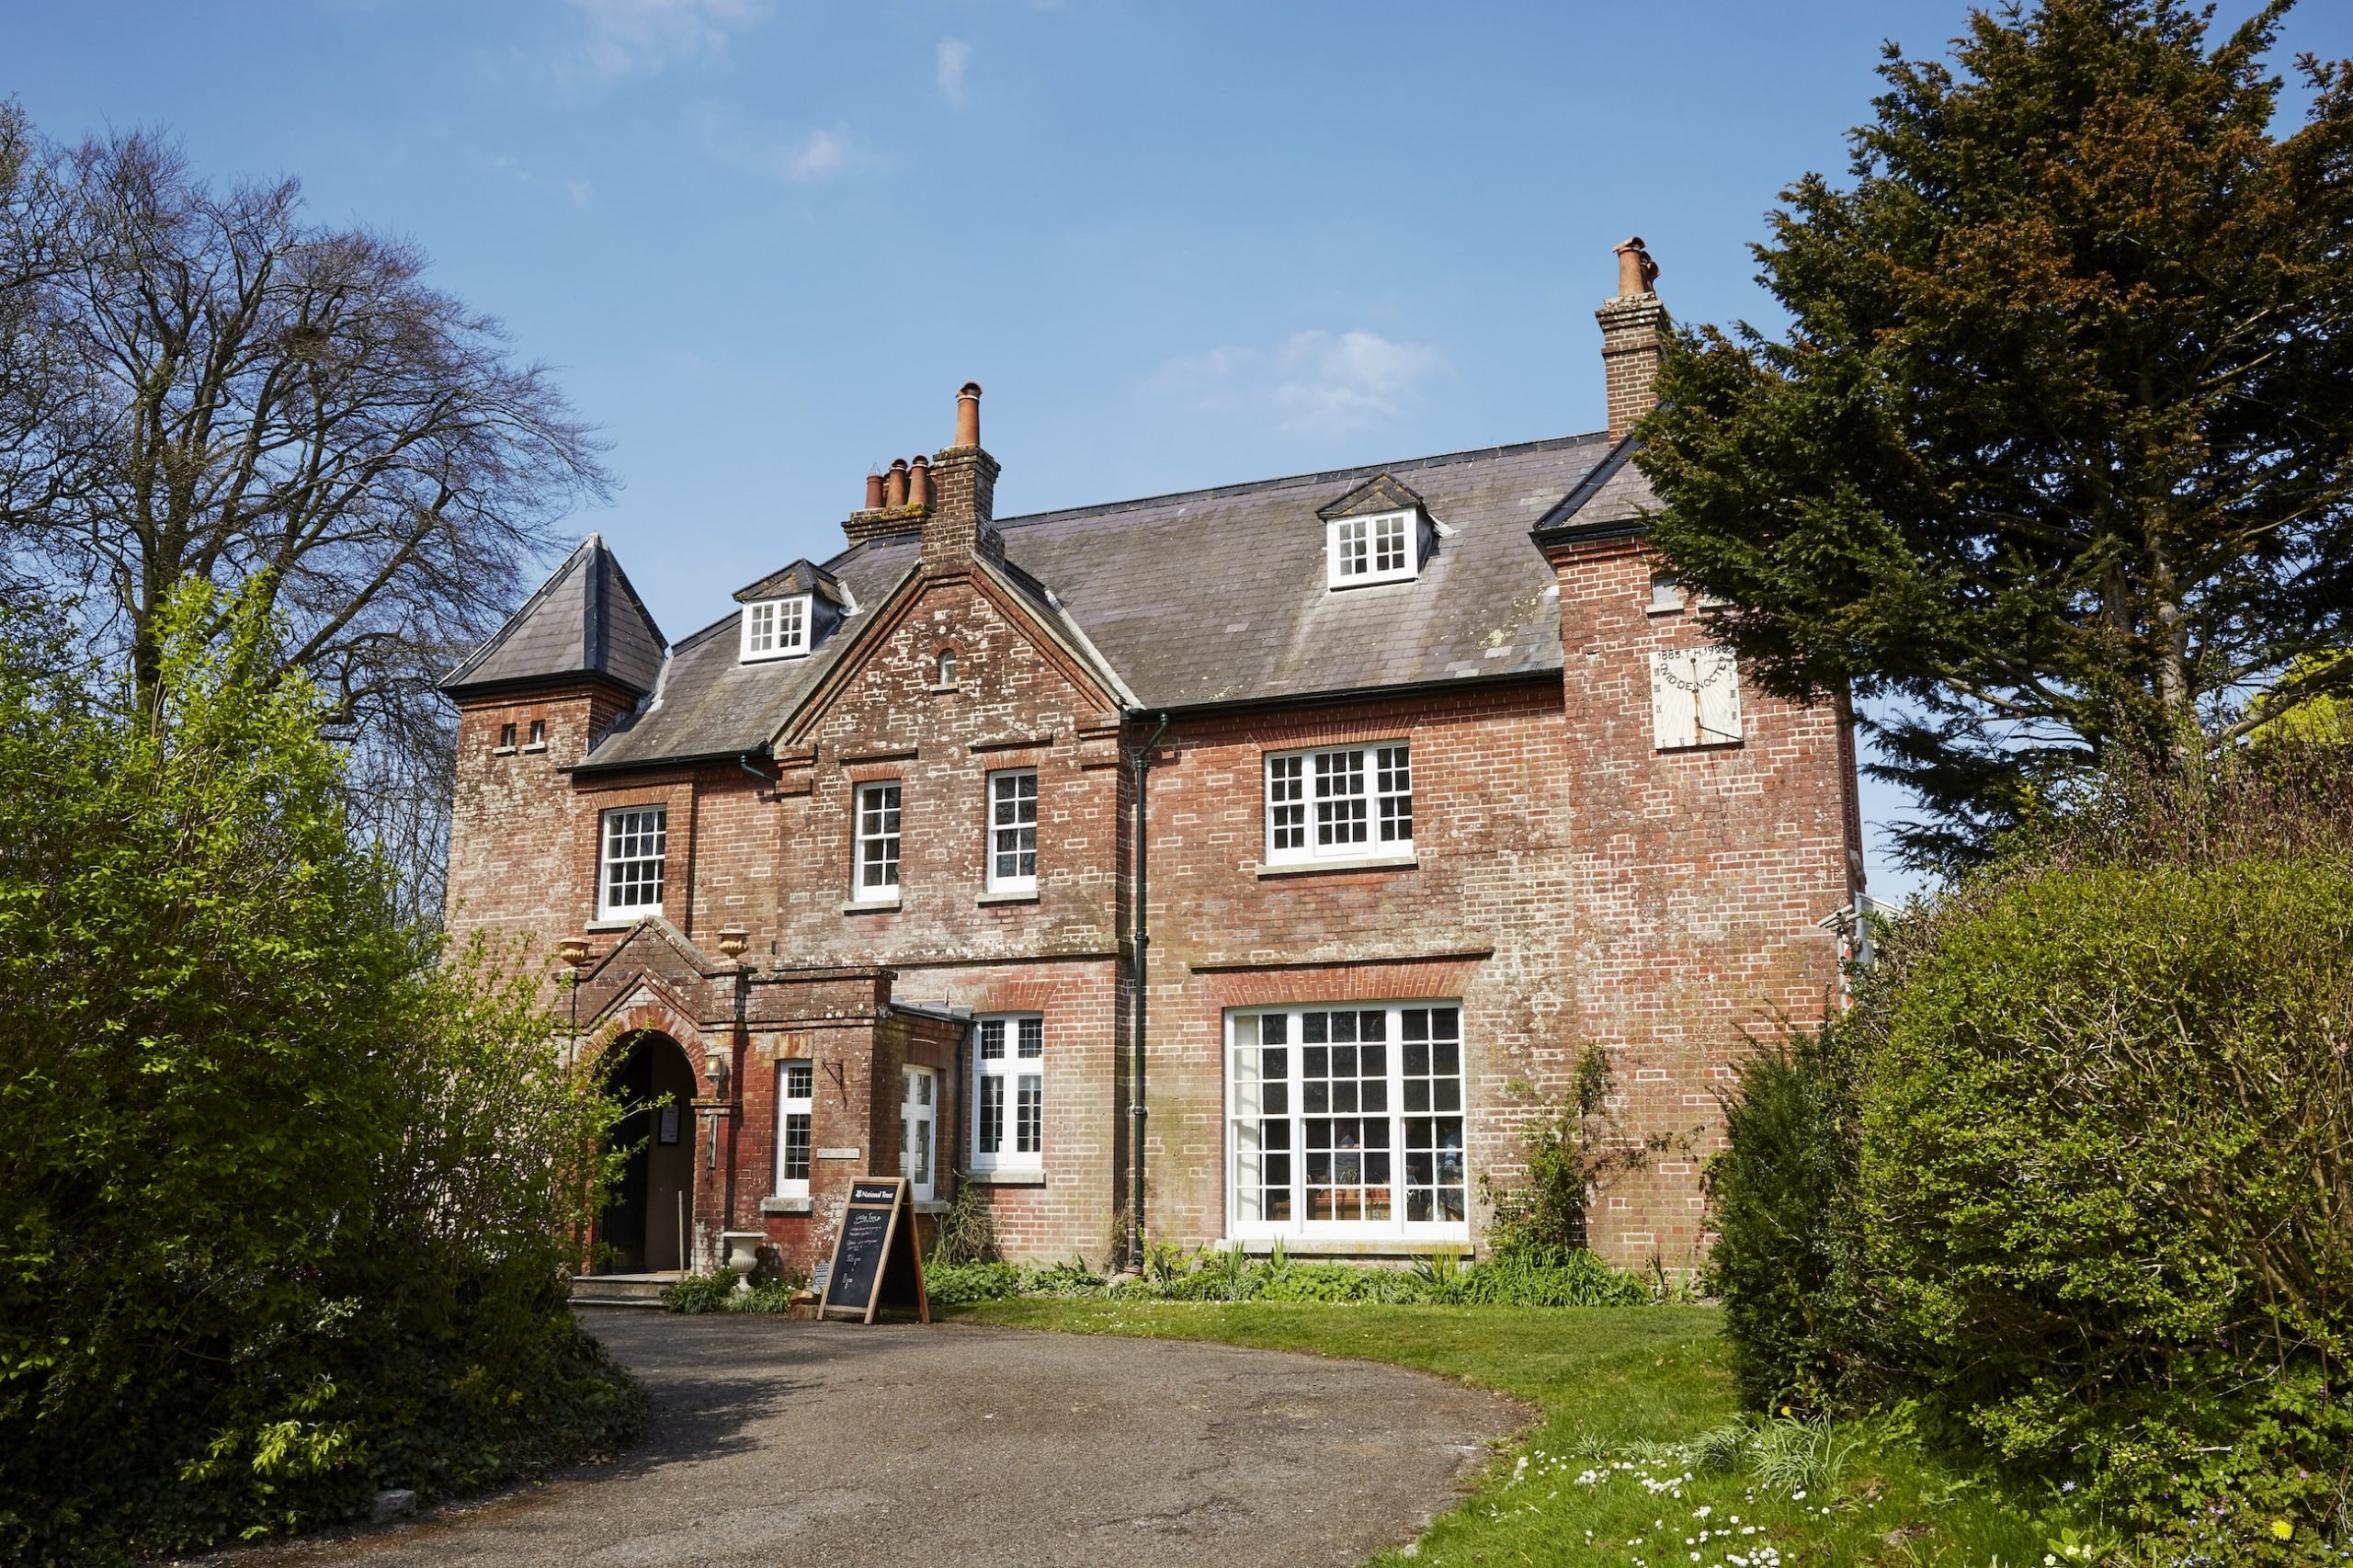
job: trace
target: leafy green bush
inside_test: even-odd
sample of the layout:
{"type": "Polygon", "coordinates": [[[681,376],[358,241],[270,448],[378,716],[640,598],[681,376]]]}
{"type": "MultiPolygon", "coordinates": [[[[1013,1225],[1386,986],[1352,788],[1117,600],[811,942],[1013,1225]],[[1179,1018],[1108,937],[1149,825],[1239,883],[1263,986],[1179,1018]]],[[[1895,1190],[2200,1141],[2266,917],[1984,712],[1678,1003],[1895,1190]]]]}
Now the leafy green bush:
{"type": "Polygon", "coordinates": [[[338,800],[340,757],[318,734],[324,706],[298,682],[259,682],[272,630],[254,608],[188,595],[173,608],[155,708],[128,714],[80,681],[75,662],[12,625],[0,632],[0,1560],[105,1560],[185,1551],[362,1514],[383,1485],[447,1494],[626,1443],[642,1417],[642,1397],[569,1313],[563,1272],[603,1170],[596,1149],[615,1108],[548,1048],[555,1029],[527,988],[498,983],[480,949],[447,961],[430,937],[395,922],[382,864],[351,849],[338,800]]]}
{"type": "Polygon", "coordinates": [[[925,1284],[931,1303],[944,1306],[1012,1298],[1021,1292],[1021,1271],[1015,1265],[1000,1262],[983,1263],[928,1263],[925,1269],[925,1284]]]}
{"type": "Polygon", "coordinates": [[[732,1267],[721,1267],[707,1274],[688,1274],[662,1288],[659,1298],[663,1308],[673,1314],[696,1315],[730,1310],[741,1276],[732,1267]]]}
{"type": "Polygon", "coordinates": [[[1654,1293],[1642,1278],[1614,1267],[1586,1249],[1552,1249],[1499,1256],[1465,1270],[1447,1298],[1466,1304],[1552,1307],[1637,1306],[1651,1304],[1654,1293]]]}
{"type": "Polygon", "coordinates": [[[2353,865],[2246,859],[2199,866],[2059,866],[1978,891],[1938,920],[1932,944],[1907,958],[1877,1029],[1859,1166],[1870,1274],[1910,1385],[2002,1460],[2080,1478],[2092,1494],[2158,1519],[2233,1499],[2291,1518],[2318,1519],[2353,1482],[2353,1232],[2344,1202],[2353,1165],[2353,865]]]}
{"type": "Polygon", "coordinates": [[[1709,1278],[1722,1301],[1741,1391],[1751,1408],[1820,1410],[1858,1392],[1849,1382],[1861,1358],[1857,1346],[1868,1316],[1853,1296],[1858,1277],[1853,1266],[1861,1237],[1857,1191],[1861,1126],[1857,1042],[1847,1020],[1838,1018],[1821,1029],[1797,1031],[1761,1048],[1744,1066],[1726,1108],[1728,1149],[1708,1161],[1705,1182],[1715,1244],[1708,1258],[1709,1278]]]}

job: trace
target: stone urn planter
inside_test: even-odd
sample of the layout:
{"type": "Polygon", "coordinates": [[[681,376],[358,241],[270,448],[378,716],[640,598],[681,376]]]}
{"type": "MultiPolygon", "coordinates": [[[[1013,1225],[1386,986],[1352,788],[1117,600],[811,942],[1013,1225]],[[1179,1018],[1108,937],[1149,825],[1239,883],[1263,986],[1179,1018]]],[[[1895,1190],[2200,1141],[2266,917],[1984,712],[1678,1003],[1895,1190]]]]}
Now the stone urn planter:
{"type": "Polygon", "coordinates": [[[729,1231],[722,1233],[726,1265],[738,1274],[737,1290],[747,1291],[751,1289],[750,1281],[760,1266],[759,1249],[767,1241],[766,1233],[761,1231],[729,1231]]]}

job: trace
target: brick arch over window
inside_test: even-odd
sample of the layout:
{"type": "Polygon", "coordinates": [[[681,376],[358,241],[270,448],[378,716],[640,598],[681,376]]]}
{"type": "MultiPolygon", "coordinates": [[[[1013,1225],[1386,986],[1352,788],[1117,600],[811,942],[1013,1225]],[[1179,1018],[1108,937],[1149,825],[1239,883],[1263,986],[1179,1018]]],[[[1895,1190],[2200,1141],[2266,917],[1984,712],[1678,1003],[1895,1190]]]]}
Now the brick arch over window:
{"type": "Polygon", "coordinates": [[[1248,1006],[1462,996],[1470,987],[1485,952],[1414,960],[1348,963],[1312,963],[1197,970],[1214,1006],[1220,1010],[1248,1006]]]}

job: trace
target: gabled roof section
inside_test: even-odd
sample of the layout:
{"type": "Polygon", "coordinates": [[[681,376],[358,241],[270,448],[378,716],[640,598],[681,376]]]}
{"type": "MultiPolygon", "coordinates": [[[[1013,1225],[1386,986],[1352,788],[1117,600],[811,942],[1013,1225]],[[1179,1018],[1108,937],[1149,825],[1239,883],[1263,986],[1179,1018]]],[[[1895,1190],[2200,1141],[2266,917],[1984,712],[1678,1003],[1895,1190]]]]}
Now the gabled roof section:
{"type": "Polygon", "coordinates": [[[1648,482],[1631,460],[1639,446],[1639,437],[1631,433],[1621,438],[1579,483],[1538,522],[1530,533],[1539,544],[1595,536],[1644,531],[1647,516],[1657,509],[1657,499],[1648,482]]]}
{"type": "Polygon", "coordinates": [[[661,672],[666,641],[599,534],[591,534],[489,641],[441,682],[441,689],[453,695],[495,688],[528,688],[598,678],[636,698],[652,691],[661,672]]]}
{"type": "Polygon", "coordinates": [[[735,592],[733,597],[739,604],[813,594],[840,608],[847,608],[847,601],[841,581],[830,572],[803,558],[735,592]]]}
{"type": "Polygon", "coordinates": [[[1384,471],[1317,510],[1316,515],[1326,521],[1350,517],[1422,509],[1426,506],[1422,496],[1384,471]]]}
{"type": "MultiPolygon", "coordinates": [[[[1555,572],[1529,542],[1536,520],[1556,517],[1614,450],[1603,437],[1590,434],[1450,453],[1000,519],[1006,560],[982,562],[978,577],[1027,614],[1073,666],[1119,694],[1121,707],[1145,710],[1314,699],[1456,682],[1559,676],[1563,663],[1555,572]],[[1422,504],[1453,531],[1415,580],[1330,594],[1320,509],[1378,493],[1386,509],[1422,504]]],[[[824,563],[858,607],[805,658],[743,663],[737,656],[738,609],[673,648],[659,690],[600,739],[580,767],[585,773],[755,755],[770,747],[829,687],[828,674],[894,613],[894,600],[919,574],[920,541],[913,533],[859,540],[824,563]]]]}

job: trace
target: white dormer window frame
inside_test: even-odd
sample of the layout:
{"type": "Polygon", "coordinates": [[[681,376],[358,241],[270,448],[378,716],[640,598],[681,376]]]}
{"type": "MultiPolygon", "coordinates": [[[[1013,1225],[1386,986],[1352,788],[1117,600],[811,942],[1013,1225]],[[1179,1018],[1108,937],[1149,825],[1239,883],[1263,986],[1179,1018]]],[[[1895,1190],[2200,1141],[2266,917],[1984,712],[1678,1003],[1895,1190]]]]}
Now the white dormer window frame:
{"type": "Polygon", "coordinates": [[[745,603],[741,619],[739,662],[754,662],[806,655],[809,651],[813,613],[813,596],[801,595],[745,603]]]}
{"type": "Polygon", "coordinates": [[[1327,522],[1327,587],[1336,589],[1414,580],[1417,576],[1421,551],[1421,521],[1416,510],[1407,510],[1337,517],[1327,522]]]}

